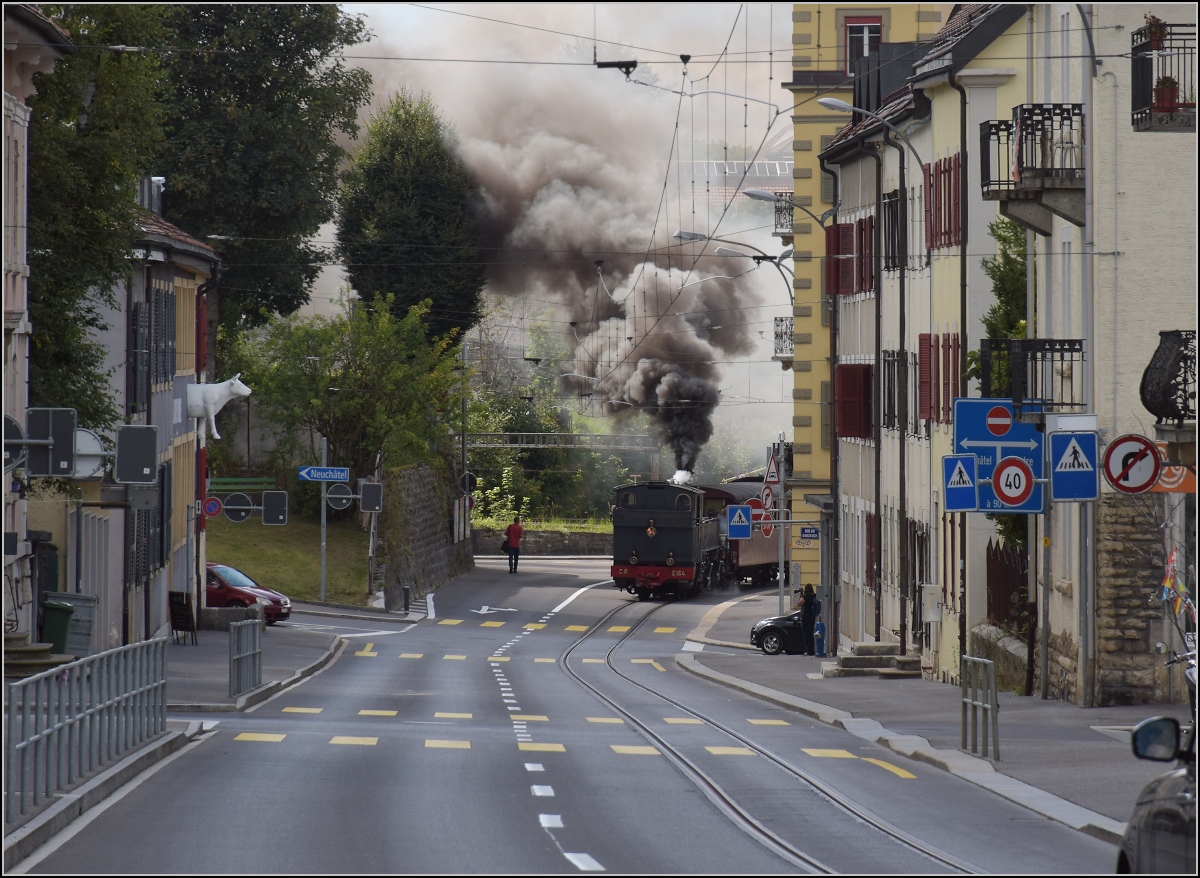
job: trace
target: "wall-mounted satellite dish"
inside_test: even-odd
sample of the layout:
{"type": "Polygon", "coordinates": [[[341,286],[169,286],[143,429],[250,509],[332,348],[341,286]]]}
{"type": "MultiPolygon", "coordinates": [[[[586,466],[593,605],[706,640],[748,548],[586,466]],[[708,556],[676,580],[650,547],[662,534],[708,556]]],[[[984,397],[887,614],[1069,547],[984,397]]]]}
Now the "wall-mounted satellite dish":
{"type": "Polygon", "coordinates": [[[94,431],[84,428],[76,428],[76,447],[75,471],[72,478],[80,480],[99,478],[103,476],[105,459],[112,456],[111,452],[106,452],[101,438],[94,431]]]}

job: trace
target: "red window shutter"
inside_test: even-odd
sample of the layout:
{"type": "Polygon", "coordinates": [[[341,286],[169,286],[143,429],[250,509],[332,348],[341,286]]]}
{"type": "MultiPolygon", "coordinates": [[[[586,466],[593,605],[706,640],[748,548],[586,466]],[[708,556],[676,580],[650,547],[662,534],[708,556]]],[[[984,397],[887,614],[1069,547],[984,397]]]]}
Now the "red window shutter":
{"type": "Polygon", "coordinates": [[[961,233],[960,211],[961,207],[961,153],[956,153],[953,158],[952,174],[953,208],[953,221],[952,238],[954,245],[962,244],[961,233]]]}
{"type": "Polygon", "coordinates": [[[931,381],[932,353],[931,349],[932,335],[928,333],[919,334],[918,347],[918,419],[928,421],[931,417],[931,381]]]}
{"type": "Polygon", "coordinates": [[[930,398],[931,412],[931,420],[938,423],[941,419],[940,414],[941,409],[940,400],[940,392],[941,388],[940,379],[940,340],[938,335],[932,335],[930,342],[931,370],[930,398]]]}
{"type": "Polygon", "coordinates": [[[949,423],[950,419],[951,399],[951,387],[950,376],[952,371],[951,356],[951,334],[944,334],[941,339],[942,345],[942,423],[949,423]]]}
{"type": "Polygon", "coordinates": [[[836,294],[839,287],[837,269],[839,261],[836,257],[840,254],[838,248],[840,240],[838,223],[825,227],[825,289],[826,295],[831,296],[836,294]]]}
{"type": "Polygon", "coordinates": [[[873,215],[865,219],[864,230],[866,256],[864,263],[864,291],[872,291],[875,285],[874,268],[875,217],[873,215]]]}
{"type": "Polygon", "coordinates": [[[859,437],[866,439],[872,438],[875,424],[873,375],[874,367],[870,365],[863,365],[860,372],[861,386],[860,396],[862,400],[861,415],[862,429],[859,437]]]}
{"type": "Polygon", "coordinates": [[[860,218],[854,222],[855,256],[853,263],[854,270],[853,283],[853,293],[861,292],[863,288],[863,257],[864,253],[863,236],[864,221],[860,218]]]}
{"type": "MultiPolygon", "coordinates": [[[[952,338],[951,350],[952,364],[952,397],[957,398],[962,395],[961,388],[960,351],[961,335],[956,333],[952,338]]],[[[953,410],[951,406],[951,419],[952,421],[953,410]]]]}
{"type": "Polygon", "coordinates": [[[926,250],[934,247],[933,237],[932,204],[933,176],[931,164],[926,164],[922,167],[924,171],[923,192],[925,243],[926,250]]]}
{"type": "Polygon", "coordinates": [[[865,564],[864,579],[867,587],[874,588],[876,583],[875,570],[876,543],[875,536],[875,514],[867,512],[864,516],[865,530],[865,564]]]}
{"type": "Polygon", "coordinates": [[[838,225],[840,239],[839,244],[839,253],[846,257],[838,260],[838,280],[837,293],[847,295],[854,293],[854,269],[855,261],[853,257],[855,250],[854,224],[846,223],[838,225]]]}

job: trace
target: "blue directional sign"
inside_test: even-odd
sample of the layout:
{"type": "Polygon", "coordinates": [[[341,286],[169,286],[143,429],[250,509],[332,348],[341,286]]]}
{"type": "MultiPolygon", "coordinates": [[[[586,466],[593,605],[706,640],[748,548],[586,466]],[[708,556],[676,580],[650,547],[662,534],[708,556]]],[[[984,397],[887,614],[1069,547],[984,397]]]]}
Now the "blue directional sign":
{"type": "Polygon", "coordinates": [[[1056,432],[1049,435],[1050,496],[1052,501],[1093,501],[1099,498],[1098,436],[1096,432],[1056,432]]]}
{"type": "Polygon", "coordinates": [[[978,512],[1038,514],[1044,510],[1045,486],[1036,480],[1044,479],[1044,438],[1034,424],[1019,422],[1014,415],[1011,400],[1002,398],[992,399],[955,398],[953,402],[954,412],[954,450],[956,454],[973,454],[977,457],[978,499],[978,512]],[[1020,458],[1029,465],[1035,484],[1029,498],[1019,505],[1009,506],[996,497],[990,483],[994,470],[1001,460],[1010,457],[1020,458]]]}
{"type": "Polygon", "coordinates": [[[339,467],[324,467],[313,465],[300,468],[298,472],[299,479],[305,481],[332,482],[348,482],[350,478],[349,468],[339,467]]]}
{"type": "Polygon", "coordinates": [[[750,539],[752,535],[752,508],[747,505],[731,505],[727,507],[728,521],[728,539],[750,539]]]}
{"type": "Polygon", "coordinates": [[[799,537],[802,540],[819,540],[820,536],[819,528],[814,526],[801,526],[799,537]]]}
{"type": "Polygon", "coordinates": [[[979,510],[978,489],[978,463],[976,455],[972,454],[943,456],[943,466],[944,512],[971,512],[979,510]]]}

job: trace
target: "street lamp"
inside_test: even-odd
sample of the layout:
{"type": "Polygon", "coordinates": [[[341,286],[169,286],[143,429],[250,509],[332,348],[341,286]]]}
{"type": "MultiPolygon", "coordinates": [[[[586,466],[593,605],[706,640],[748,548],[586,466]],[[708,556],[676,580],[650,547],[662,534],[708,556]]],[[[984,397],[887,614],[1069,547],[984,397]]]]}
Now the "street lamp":
{"type": "Polygon", "coordinates": [[[756,251],[757,256],[722,247],[716,248],[714,255],[752,258],[758,266],[765,262],[771,264],[776,268],[788,289],[789,302],[794,305],[793,285],[783,273],[785,269],[791,274],[790,269],[782,265],[782,261],[792,257],[793,250],[789,248],[777,256],[771,256],[764,251],[752,245],[715,236],[704,235],[700,233],[677,230],[672,237],[685,242],[696,242],[719,241],[750,249],[756,251]]]}
{"type": "Polygon", "coordinates": [[[751,199],[784,204],[794,208],[798,208],[803,211],[824,228],[829,219],[837,212],[837,204],[818,217],[806,207],[796,202],[793,198],[761,189],[751,188],[742,190],[742,193],[751,199]]]}

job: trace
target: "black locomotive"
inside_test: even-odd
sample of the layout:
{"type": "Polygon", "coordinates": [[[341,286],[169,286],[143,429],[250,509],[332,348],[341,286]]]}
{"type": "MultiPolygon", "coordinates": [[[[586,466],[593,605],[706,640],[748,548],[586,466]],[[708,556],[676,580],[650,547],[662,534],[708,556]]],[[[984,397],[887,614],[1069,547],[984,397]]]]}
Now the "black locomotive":
{"type": "Polygon", "coordinates": [[[613,563],[611,571],[615,586],[643,599],[655,596],[689,597],[727,583],[766,584],[773,577],[778,566],[763,559],[776,557],[778,529],[768,539],[757,531],[751,541],[729,541],[726,536],[726,507],[732,503],[745,503],[761,489],[761,484],[732,482],[716,486],[691,486],[659,481],[621,486],[615,492],[613,511],[613,563]]]}

